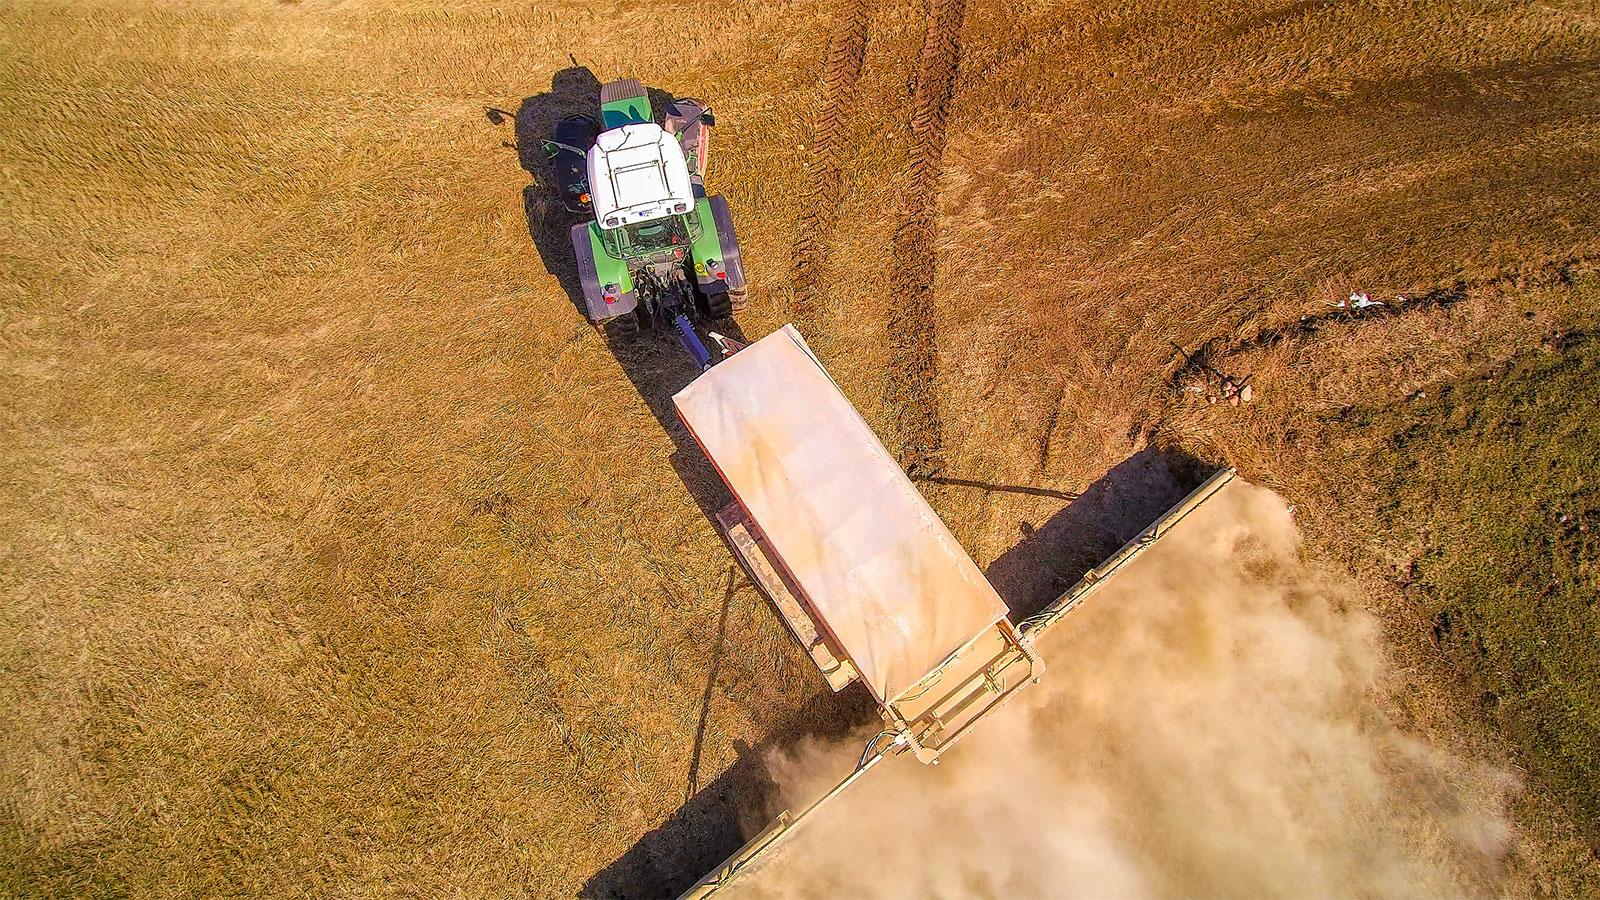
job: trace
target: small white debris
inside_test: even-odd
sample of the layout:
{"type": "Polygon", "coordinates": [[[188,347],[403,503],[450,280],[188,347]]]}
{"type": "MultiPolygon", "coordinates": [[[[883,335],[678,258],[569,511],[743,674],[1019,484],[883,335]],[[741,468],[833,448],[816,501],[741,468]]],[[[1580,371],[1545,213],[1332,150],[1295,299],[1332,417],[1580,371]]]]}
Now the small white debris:
{"type": "MultiPolygon", "coordinates": [[[[1380,306],[1384,305],[1382,301],[1372,301],[1366,293],[1355,293],[1350,296],[1349,301],[1351,308],[1358,309],[1363,309],[1375,306],[1380,306]]],[[[1341,307],[1345,304],[1341,303],[1341,307]]]]}

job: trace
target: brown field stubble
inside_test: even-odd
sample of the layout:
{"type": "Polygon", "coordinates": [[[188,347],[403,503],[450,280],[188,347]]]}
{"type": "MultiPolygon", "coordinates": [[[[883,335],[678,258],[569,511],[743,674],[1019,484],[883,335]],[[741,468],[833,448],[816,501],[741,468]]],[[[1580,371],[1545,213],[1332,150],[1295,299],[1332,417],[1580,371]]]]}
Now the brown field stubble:
{"type": "MultiPolygon", "coordinates": [[[[1292,411],[1387,397],[1529,347],[1588,308],[1564,289],[1515,279],[1596,255],[1598,39],[1591,3],[999,3],[970,0],[936,153],[915,128],[930,9],[915,3],[874,7],[852,102],[841,106],[837,143],[806,149],[817,114],[849,91],[821,77],[841,6],[777,2],[435,8],[407,4],[33,5],[0,9],[0,312],[3,316],[0,488],[0,877],[18,894],[569,896],[679,808],[694,757],[702,785],[778,730],[828,726],[794,719],[823,685],[750,591],[726,598],[727,554],[670,465],[674,448],[616,360],[581,321],[529,241],[517,158],[481,112],[545,90],[571,54],[603,80],[625,73],[717,106],[709,182],[729,196],[755,289],[745,331],[761,336],[786,320],[792,265],[830,368],[883,434],[918,404],[941,412],[939,450],[948,475],[1078,492],[1152,440],[1232,463],[1302,506],[1317,548],[1339,556],[1363,521],[1334,508],[1315,476],[1323,447],[1292,411]],[[1468,301],[1369,324],[1342,325],[1293,351],[1247,343],[1353,293],[1415,296],[1460,283],[1468,301]],[[902,174],[931,164],[931,274],[917,306],[893,313],[902,174]],[[1260,400],[1242,412],[1175,391],[1177,346],[1246,354],[1260,400]],[[907,371],[932,391],[895,393],[896,319],[909,311],[938,337],[907,371]],[[805,159],[828,179],[832,212],[815,210],[805,159]]],[[[1378,573],[1363,572],[1396,647],[1395,702],[1418,733],[1488,760],[1515,759],[1503,740],[1456,706],[1451,680],[1408,643],[1406,610],[1378,573]]],[[[1578,892],[1597,876],[1568,814],[1532,781],[1518,808],[1513,888],[1578,892]]],[[[946,490],[939,505],[980,563],[992,561],[1061,501],[946,490]]],[[[650,383],[665,391],[684,371],[664,361],[650,383]]]]}

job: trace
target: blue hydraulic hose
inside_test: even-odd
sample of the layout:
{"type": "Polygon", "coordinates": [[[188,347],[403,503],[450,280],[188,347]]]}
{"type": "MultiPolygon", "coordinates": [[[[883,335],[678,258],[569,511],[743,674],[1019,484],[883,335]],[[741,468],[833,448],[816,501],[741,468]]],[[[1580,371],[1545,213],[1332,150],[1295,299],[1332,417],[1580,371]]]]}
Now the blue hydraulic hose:
{"type": "Polygon", "coordinates": [[[693,358],[697,366],[703,371],[711,367],[711,355],[693,328],[686,315],[680,313],[674,318],[674,323],[678,329],[680,341],[686,350],[693,358]]]}

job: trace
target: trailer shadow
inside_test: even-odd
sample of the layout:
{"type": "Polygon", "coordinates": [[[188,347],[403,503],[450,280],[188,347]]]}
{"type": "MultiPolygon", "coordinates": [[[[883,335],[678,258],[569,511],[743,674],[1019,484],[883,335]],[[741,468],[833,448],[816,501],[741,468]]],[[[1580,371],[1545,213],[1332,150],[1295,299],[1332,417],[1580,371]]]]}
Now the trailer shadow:
{"type": "Polygon", "coordinates": [[[1022,540],[994,560],[985,573],[1009,608],[1013,621],[1020,621],[1046,606],[1088,572],[1137,535],[1204,481],[1216,468],[1181,450],[1151,447],[1138,452],[1117,465],[1042,524],[1019,522],[1022,540]]]}
{"type": "MultiPolygon", "coordinates": [[[[641,332],[633,335],[605,335],[606,345],[642,400],[673,443],[674,449],[669,458],[670,464],[703,515],[715,525],[714,515],[733,501],[732,495],[677,414],[671,398],[700,374],[674,335],[641,332]]],[[[740,341],[745,340],[740,327],[730,319],[718,323],[718,332],[740,341]]]]}
{"type": "Polygon", "coordinates": [[[707,728],[710,721],[717,680],[720,674],[727,641],[727,625],[734,598],[741,588],[749,584],[746,579],[742,585],[737,565],[729,565],[727,572],[726,587],[719,617],[704,691],[701,698],[699,719],[692,747],[689,766],[685,802],[690,802],[698,791],[699,771],[707,728]]]}
{"type": "Polygon", "coordinates": [[[853,687],[837,694],[822,690],[755,746],[735,740],[736,761],[658,827],[642,836],[632,848],[585,883],[578,896],[595,900],[639,900],[678,896],[740,848],[749,837],[765,827],[776,812],[777,787],[766,769],[769,753],[788,749],[809,736],[839,742],[866,725],[879,721],[868,692],[853,687]]]}
{"type": "MultiPolygon", "coordinates": [[[[769,753],[788,749],[806,737],[842,740],[878,719],[870,696],[863,690],[848,689],[838,695],[822,691],[754,746],[736,742],[737,761],[658,827],[647,833],[626,853],[591,878],[578,895],[583,898],[630,900],[678,896],[734,853],[775,815],[776,788],[765,766],[769,753]]],[[[1215,468],[1182,451],[1150,448],[1123,461],[1038,527],[1022,522],[1023,539],[993,562],[987,574],[1017,620],[1037,611],[1187,495],[1215,468]]],[[[997,488],[1010,487],[972,484],[966,486],[997,488]]]]}

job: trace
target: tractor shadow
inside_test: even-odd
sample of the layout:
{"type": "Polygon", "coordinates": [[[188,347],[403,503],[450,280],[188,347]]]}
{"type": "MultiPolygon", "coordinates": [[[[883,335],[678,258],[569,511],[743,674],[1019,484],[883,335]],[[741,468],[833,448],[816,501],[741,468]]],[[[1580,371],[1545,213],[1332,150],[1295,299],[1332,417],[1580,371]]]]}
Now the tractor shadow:
{"type": "MultiPolygon", "coordinates": [[[[566,116],[584,114],[599,118],[600,79],[587,67],[575,65],[554,73],[549,91],[524,98],[514,114],[490,110],[491,122],[497,112],[512,119],[518,162],[531,179],[522,192],[528,232],[546,270],[560,284],[580,321],[587,315],[582,288],[569,230],[587,217],[569,212],[559,198],[552,164],[543,151],[543,142],[552,136],[557,122],[566,116]]],[[[637,392],[675,446],[670,462],[702,513],[710,518],[733,499],[678,417],[670,398],[699,374],[674,334],[641,333],[631,336],[602,334],[604,341],[637,392]]],[[[657,120],[674,97],[671,92],[652,87],[646,88],[657,120]]],[[[716,322],[715,331],[740,342],[746,340],[740,327],[731,318],[716,322]]]]}
{"type": "Polygon", "coordinates": [[[559,197],[552,163],[543,151],[543,142],[553,136],[556,123],[567,116],[585,114],[598,117],[599,80],[589,68],[574,65],[552,75],[550,91],[524,98],[514,115],[514,143],[519,163],[532,182],[523,188],[522,196],[529,237],[535,245],[546,271],[556,279],[580,316],[585,310],[580,278],[570,242],[570,229],[580,218],[568,212],[559,197]]]}
{"type": "MultiPolygon", "coordinates": [[[[627,900],[678,896],[738,850],[748,838],[767,826],[777,811],[777,788],[765,766],[770,753],[785,751],[807,737],[839,742],[860,734],[864,725],[879,721],[868,692],[851,688],[836,695],[823,691],[753,746],[736,741],[737,761],[659,826],[642,836],[630,850],[595,875],[581,888],[580,898],[627,900]]],[[[1198,486],[1214,468],[1181,451],[1146,449],[1123,461],[1039,527],[1024,522],[1023,539],[989,566],[988,576],[1007,603],[1014,622],[1037,611],[1198,486]]]]}

